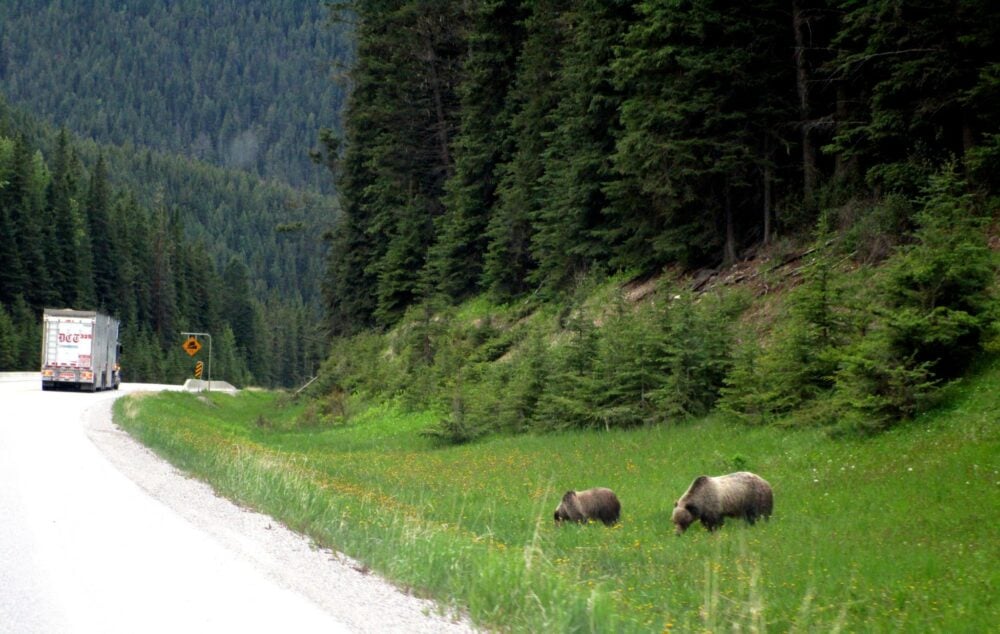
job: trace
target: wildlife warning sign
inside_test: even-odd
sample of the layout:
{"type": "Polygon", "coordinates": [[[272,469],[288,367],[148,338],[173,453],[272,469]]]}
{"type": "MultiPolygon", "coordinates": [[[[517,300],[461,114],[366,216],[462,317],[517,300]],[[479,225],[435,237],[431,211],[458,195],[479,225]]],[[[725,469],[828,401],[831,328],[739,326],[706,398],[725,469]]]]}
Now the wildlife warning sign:
{"type": "Polygon", "coordinates": [[[187,354],[192,357],[198,353],[201,348],[201,344],[195,337],[191,336],[184,342],[183,347],[187,354]]]}

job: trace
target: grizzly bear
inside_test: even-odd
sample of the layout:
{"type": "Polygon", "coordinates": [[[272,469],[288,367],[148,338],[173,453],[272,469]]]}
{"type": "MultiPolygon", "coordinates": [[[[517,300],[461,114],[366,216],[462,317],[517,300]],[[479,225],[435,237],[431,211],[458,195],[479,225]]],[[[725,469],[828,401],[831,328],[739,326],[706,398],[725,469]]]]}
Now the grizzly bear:
{"type": "Polygon", "coordinates": [[[725,517],[741,517],[753,526],[758,517],[769,518],[773,508],[773,493],[770,484],[759,476],[749,472],[737,472],[731,474],[713,477],[703,475],[695,479],[685,493],[675,504],[671,519],[676,527],[676,534],[681,535],[693,522],[700,520],[707,530],[713,531],[722,526],[725,517]]]}
{"type": "Polygon", "coordinates": [[[594,488],[586,490],[566,492],[554,514],[555,521],[559,523],[565,520],[579,522],[585,522],[596,519],[601,521],[606,525],[611,525],[617,522],[620,516],[621,505],[616,495],[612,490],[605,488],[594,488]]]}

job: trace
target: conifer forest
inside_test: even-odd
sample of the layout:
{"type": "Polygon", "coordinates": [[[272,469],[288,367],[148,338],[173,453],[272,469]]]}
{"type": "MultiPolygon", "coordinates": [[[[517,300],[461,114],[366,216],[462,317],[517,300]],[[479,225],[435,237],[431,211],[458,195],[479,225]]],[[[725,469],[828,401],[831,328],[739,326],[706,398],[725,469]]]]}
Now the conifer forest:
{"type": "MultiPolygon", "coordinates": [[[[0,367],[34,367],[38,314],[44,305],[102,308],[122,317],[130,380],[163,379],[183,374],[176,332],[205,329],[218,333],[220,355],[235,383],[295,386],[314,376],[333,350],[358,352],[366,335],[381,336],[409,319],[426,326],[474,297],[498,306],[561,306],[560,330],[568,329],[580,289],[607,279],[641,280],[718,272],[766,253],[788,258],[814,244],[835,245],[798,298],[796,340],[766,350],[745,351],[736,337],[723,343],[703,404],[711,408],[721,396],[743,413],[761,408],[754,364],[828,347],[837,353],[797,362],[778,410],[837,383],[900,382],[914,388],[961,374],[993,333],[995,266],[987,241],[996,216],[1000,138],[1000,5],[986,0],[794,0],[741,3],[716,0],[402,0],[201,2],[13,0],[0,8],[0,367]],[[850,313],[836,281],[845,260],[853,267],[882,267],[882,317],[850,313]],[[898,375],[874,378],[868,365],[881,354],[898,360],[898,375]],[[946,279],[925,283],[915,262],[935,256],[946,279]]],[[[496,355],[531,346],[508,329],[496,355]]],[[[447,401],[453,382],[442,378],[425,399],[447,401]]],[[[334,390],[366,381],[332,371],[334,390]]],[[[438,364],[428,339],[415,357],[438,364]]],[[[716,314],[732,327],[742,308],[716,314]]],[[[896,399],[895,415],[907,411],[910,396],[896,399]]]]}

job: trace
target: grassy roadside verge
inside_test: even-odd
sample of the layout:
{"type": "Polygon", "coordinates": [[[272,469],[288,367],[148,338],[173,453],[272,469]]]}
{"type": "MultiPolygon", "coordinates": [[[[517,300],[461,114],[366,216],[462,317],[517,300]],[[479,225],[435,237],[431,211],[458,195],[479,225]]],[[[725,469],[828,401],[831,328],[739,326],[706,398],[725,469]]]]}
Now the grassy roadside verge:
{"type": "Polygon", "coordinates": [[[270,514],[322,544],[346,552],[398,583],[465,609],[478,624],[518,631],[676,631],[767,628],[776,631],[988,631],[1000,612],[1000,551],[995,528],[1000,510],[1000,363],[951,389],[943,407],[895,431],[868,440],[832,440],[817,432],[731,426],[712,417],[691,425],[606,433],[573,433],[493,439],[464,446],[440,448],[419,433],[435,420],[430,414],[404,414],[390,406],[372,409],[344,428],[298,429],[298,409],[272,394],[253,392],[207,399],[176,393],[122,399],[115,405],[116,422],[179,467],[213,484],[221,494],[270,514]],[[696,474],[725,472],[742,468],[758,471],[776,486],[776,515],[771,522],[751,529],[732,522],[712,536],[697,528],[679,540],[670,533],[669,507],[696,474]],[[614,487],[624,503],[620,526],[552,526],[551,513],[563,490],[597,485],[614,487]]]}

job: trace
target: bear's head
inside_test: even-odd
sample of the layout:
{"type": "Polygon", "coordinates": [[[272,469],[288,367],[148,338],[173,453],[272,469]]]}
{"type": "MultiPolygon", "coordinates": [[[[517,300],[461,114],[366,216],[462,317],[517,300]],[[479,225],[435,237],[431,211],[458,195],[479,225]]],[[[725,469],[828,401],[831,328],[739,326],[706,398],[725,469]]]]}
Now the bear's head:
{"type": "Polygon", "coordinates": [[[575,491],[569,491],[564,494],[561,502],[554,513],[554,519],[556,523],[564,521],[578,521],[580,518],[580,513],[578,509],[578,504],[575,491]]]}
{"type": "Polygon", "coordinates": [[[675,526],[675,533],[679,536],[683,534],[690,525],[698,519],[699,515],[697,507],[691,503],[686,503],[682,506],[675,502],[675,507],[672,514],[671,520],[675,526]]]}

